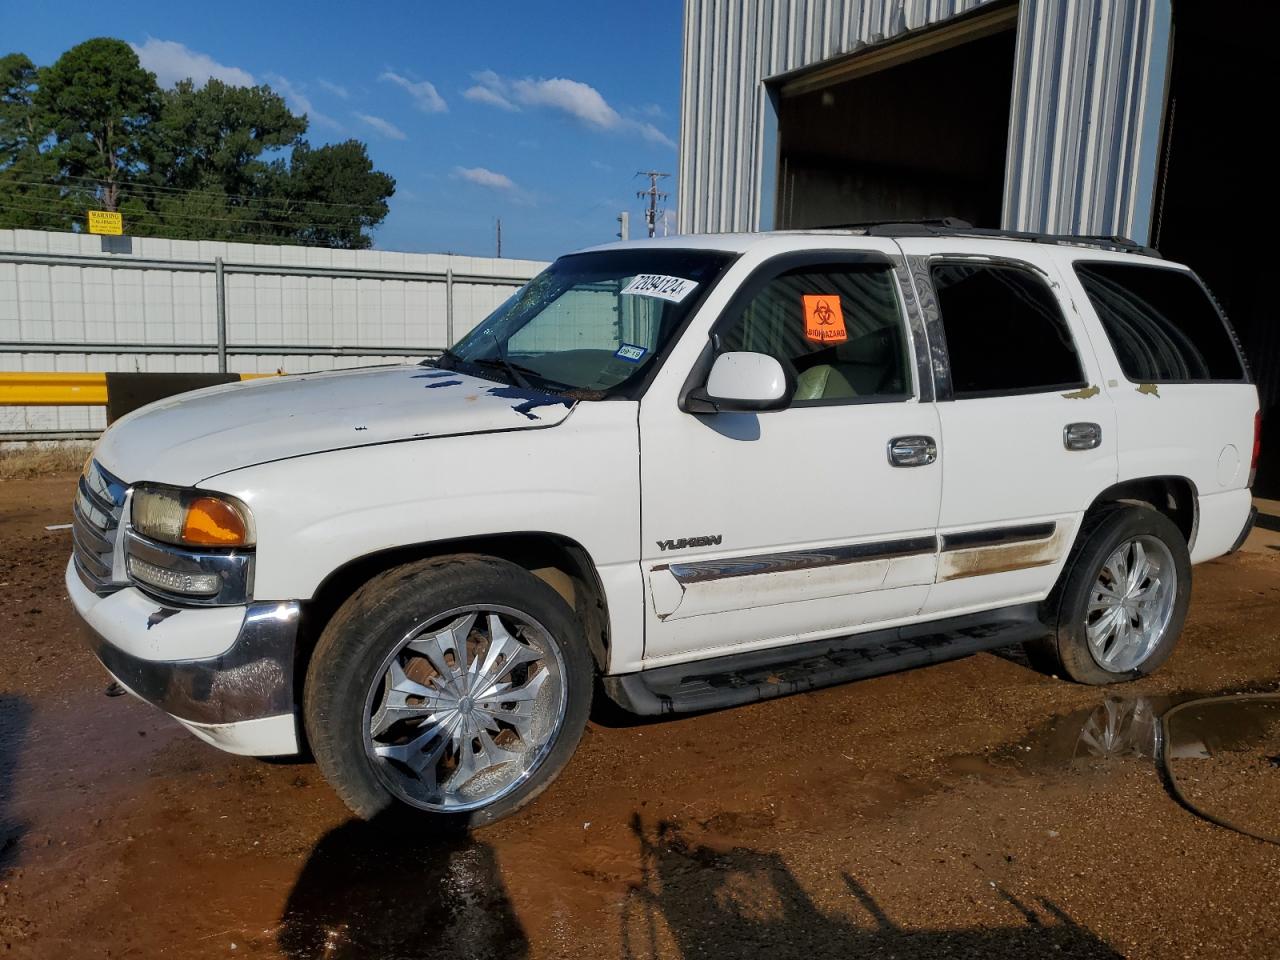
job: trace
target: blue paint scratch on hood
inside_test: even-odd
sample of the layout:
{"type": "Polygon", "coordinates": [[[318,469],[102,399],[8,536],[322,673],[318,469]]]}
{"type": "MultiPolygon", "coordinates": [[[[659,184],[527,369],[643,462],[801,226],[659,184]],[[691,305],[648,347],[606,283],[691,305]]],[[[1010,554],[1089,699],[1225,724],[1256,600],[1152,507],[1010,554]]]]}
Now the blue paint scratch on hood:
{"type": "Polygon", "coordinates": [[[577,401],[573,398],[511,386],[491,387],[486,392],[491,396],[520,400],[523,402],[511,405],[515,411],[522,414],[531,420],[542,419],[533,410],[540,407],[561,406],[570,410],[577,401]]]}

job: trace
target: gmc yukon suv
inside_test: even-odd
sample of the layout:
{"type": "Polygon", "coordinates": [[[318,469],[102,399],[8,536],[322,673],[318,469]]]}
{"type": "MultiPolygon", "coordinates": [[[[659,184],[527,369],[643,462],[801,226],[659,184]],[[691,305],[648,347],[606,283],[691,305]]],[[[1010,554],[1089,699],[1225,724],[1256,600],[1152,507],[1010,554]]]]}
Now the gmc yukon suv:
{"type": "Polygon", "coordinates": [[[397,803],[474,826],[510,813],[540,794],[566,764],[583,731],[595,689],[639,715],[716,709],[1023,642],[1041,664],[1078,683],[1105,684],[1145,676],[1170,656],[1186,617],[1193,564],[1231,552],[1249,531],[1259,403],[1231,329],[1194,272],[1126,242],[901,225],[844,231],[684,237],[604,246],[558,259],[451,349],[422,363],[258,380],[162,400],[119,421],[101,437],[80,481],[66,585],[95,655],[120,683],[220,749],[257,756],[310,753],[353,812],[365,818],[397,803]]]}

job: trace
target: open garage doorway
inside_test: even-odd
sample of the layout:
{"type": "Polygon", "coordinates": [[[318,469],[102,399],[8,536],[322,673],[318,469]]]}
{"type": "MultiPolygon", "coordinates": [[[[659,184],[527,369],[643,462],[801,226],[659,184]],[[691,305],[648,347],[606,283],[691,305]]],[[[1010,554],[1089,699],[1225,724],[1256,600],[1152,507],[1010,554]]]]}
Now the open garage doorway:
{"type": "Polygon", "coordinates": [[[1268,114],[1277,88],[1273,44],[1280,27],[1280,7],[1271,0],[1222,0],[1212,4],[1197,0],[1174,0],[1172,48],[1161,167],[1157,178],[1151,241],[1169,259],[1186,263],[1202,275],[1222,304],[1240,338],[1259,389],[1263,420],[1262,458],[1254,490],[1258,495],[1280,500],[1280,323],[1277,319],[1274,276],[1269,268],[1277,213],[1274,148],[1266,146],[1272,128],[1268,114]]]}
{"type": "Polygon", "coordinates": [[[957,216],[979,226],[1000,227],[1016,38],[1016,5],[983,8],[982,13],[783,79],[775,88],[778,112],[778,155],[775,227],[808,228],[869,221],[908,220],[957,216]]]}

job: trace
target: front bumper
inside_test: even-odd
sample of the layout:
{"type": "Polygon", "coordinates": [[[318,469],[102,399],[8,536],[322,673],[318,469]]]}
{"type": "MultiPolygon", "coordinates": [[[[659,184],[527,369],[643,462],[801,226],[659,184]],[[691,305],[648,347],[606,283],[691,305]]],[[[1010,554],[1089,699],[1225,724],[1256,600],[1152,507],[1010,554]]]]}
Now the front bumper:
{"type": "Polygon", "coordinates": [[[297,602],[252,603],[245,606],[198,609],[166,607],[132,587],[104,596],[94,595],[69,564],[65,580],[70,597],[83,626],[86,643],[108,672],[134,695],[160,708],[201,738],[229,752],[259,755],[290,755],[298,752],[293,684],[294,652],[300,611],[297,602]]]}

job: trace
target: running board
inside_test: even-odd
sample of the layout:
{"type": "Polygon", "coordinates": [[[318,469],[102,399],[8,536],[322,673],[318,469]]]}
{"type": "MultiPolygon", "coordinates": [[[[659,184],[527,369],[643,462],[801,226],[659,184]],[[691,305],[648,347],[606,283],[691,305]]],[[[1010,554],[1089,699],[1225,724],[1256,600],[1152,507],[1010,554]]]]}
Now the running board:
{"type": "Polygon", "coordinates": [[[724,656],[602,678],[606,693],[625,710],[642,715],[689,713],[731,707],[959,658],[987,650],[1043,637],[1049,630],[1039,620],[1035,602],[975,614],[908,626],[724,656]]]}

